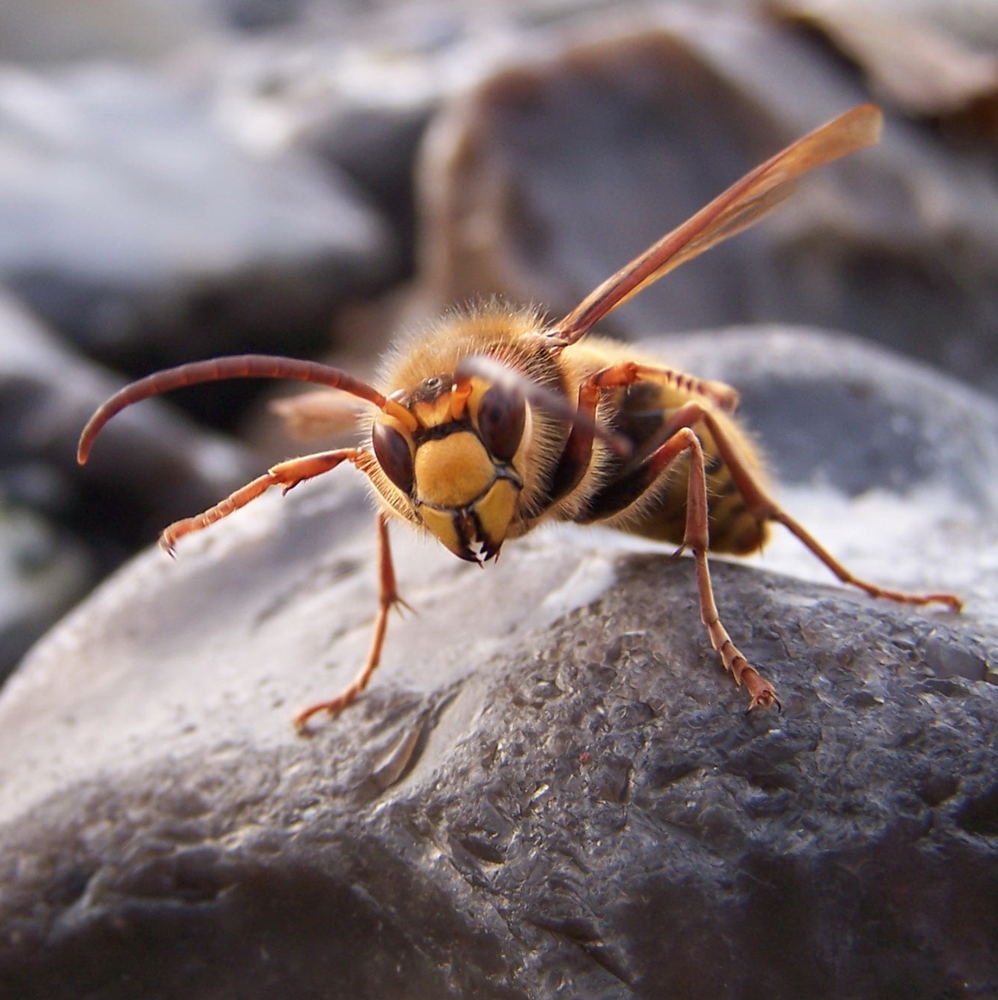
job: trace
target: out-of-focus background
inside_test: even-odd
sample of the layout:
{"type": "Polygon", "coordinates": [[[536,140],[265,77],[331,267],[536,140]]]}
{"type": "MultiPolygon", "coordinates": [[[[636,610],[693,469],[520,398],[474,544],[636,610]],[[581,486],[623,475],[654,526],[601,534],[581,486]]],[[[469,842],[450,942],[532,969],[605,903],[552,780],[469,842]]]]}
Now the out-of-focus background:
{"type": "Polygon", "coordinates": [[[257,351],[323,358],[369,378],[393,334],[473,295],[498,293],[565,312],[594,285],[758,162],[807,130],[862,100],[877,100],[888,116],[883,145],[808,179],[794,201],[761,227],[689,264],[616,314],[607,331],[629,337],[760,321],[808,323],[873,339],[992,393],[998,386],[998,9],[992,0],[793,0],[681,3],[254,0],[5,0],[0,21],[0,679],[38,635],[107,573],[175,518],[202,509],[278,455],[294,453],[266,409],[275,387],[227,383],[145,404],[111,423],[84,469],[75,466],[75,440],[90,410],[122,382],[163,366],[223,353],[257,351]]]}

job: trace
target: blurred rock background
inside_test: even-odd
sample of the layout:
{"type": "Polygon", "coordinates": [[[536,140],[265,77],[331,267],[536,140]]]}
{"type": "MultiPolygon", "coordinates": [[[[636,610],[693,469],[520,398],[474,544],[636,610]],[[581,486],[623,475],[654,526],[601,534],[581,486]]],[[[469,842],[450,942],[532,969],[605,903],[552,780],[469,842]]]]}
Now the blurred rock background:
{"type": "Polygon", "coordinates": [[[685,268],[614,316],[610,331],[629,336],[763,320],[815,323],[877,340],[993,393],[998,384],[998,206],[995,173],[998,18],[993,3],[869,0],[619,4],[528,0],[512,3],[219,0],[102,0],[82,5],[49,0],[8,0],[0,11],[0,394],[5,430],[0,458],[0,677],[49,623],[171,519],[202,507],[265,461],[251,443],[289,452],[259,417],[259,386],[236,383],[176,395],[113,422],[84,470],[74,466],[73,441],[88,411],[119,382],[161,366],[221,353],[262,351],[328,358],[367,376],[395,330],[470,296],[496,292],[566,310],[606,275],[782,144],[852,104],[872,97],[884,105],[888,120],[883,146],[808,181],[796,201],[766,225],[685,268]]]}

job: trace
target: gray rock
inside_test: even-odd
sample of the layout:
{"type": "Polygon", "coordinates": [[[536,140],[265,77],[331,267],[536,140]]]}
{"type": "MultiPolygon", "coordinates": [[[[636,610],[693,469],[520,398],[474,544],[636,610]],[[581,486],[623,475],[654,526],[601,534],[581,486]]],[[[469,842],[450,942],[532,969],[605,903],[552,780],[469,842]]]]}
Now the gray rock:
{"type": "MultiPolygon", "coordinates": [[[[775,545],[764,569],[715,561],[715,590],[730,632],[781,691],[785,711],[745,715],[743,697],[723,675],[700,630],[691,563],[593,529],[554,528],[513,543],[482,573],[402,531],[394,532],[401,592],[420,612],[392,622],[384,663],[360,703],[301,740],[288,725],[294,709],[343,685],[365,653],[375,596],[368,508],[346,474],[262,500],[183,545],[175,563],[150,550],[110,580],[36,648],[0,696],[0,994],[25,998],[113,997],[696,997],[987,996],[994,992],[996,803],[994,731],[998,718],[995,532],[991,499],[970,488],[978,473],[951,474],[953,456],[898,479],[888,470],[851,501],[831,481],[794,484],[789,505],[820,537],[852,535],[861,572],[968,591],[966,614],[903,608],[840,588],[773,573],[793,566],[775,545]],[[904,525],[927,542],[918,568],[893,549],[904,525]],[[865,523],[875,494],[894,517],[865,523]]],[[[836,387],[837,338],[799,337],[799,362],[827,375],[811,447],[828,461],[853,460],[856,443],[838,430],[854,418],[853,371],[836,387]]],[[[925,372],[856,343],[844,353],[867,374],[871,411],[889,414],[927,388],[925,372]]],[[[939,377],[909,435],[928,441],[935,423],[986,432],[996,418],[993,403],[939,377]]],[[[787,392],[763,392],[766,360],[779,387],[782,336],[768,331],[725,344],[734,365],[758,359],[747,381],[776,414],[787,392]]]]}
{"type": "Polygon", "coordinates": [[[972,48],[985,51],[998,45],[998,12],[989,0],[969,0],[957,6],[942,0],[871,0],[860,7],[851,0],[830,0],[823,4],[806,0],[778,0],[773,9],[780,14],[797,13],[811,19],[820,28],[824,17],[833,22],[859,19],[865,12],[868,16],[901,21],[924,27],[961,42],[972,48]]]}
{"type": "Polygon", "coordinates": [[[325,343],[332,315],[345,300],[377,289],[391,265],[392,250],[384,226],[346,177],[290,154],[265,157],[248,152],[221,131],[195,93],[140,69],[93,65],[39,75],[9,69],[0,76],[0,278],[63,335],[102,362],[144,372],[155,366],[244,348],[294,354],[325,343]]]}
{"type": "Polygon", "coordinates": [[[164,4],[156,0],[108,0],[82,5],[65,0],[7,0],[0,16],[0,59],[27,63],[48,63],[87,58],[137,60],[154,60],[216,27],[219,23],[199,0],[179,0],[164,4]]]}
{"type": "Polygon", "coordinates": [[[650,340],[654,352],[682,369],[737,385],[741,400],[741,413],[748,419],[781,483],[823,483],[852,498],[880,488],[902,496],[929,483],[940,485],[955,503],[969,502],[985,510],[998,510],[998,423],[994,403],[956,380],[942,378],[932,368],[886,353],[871,354],[867,345],[852,335],[774,326],[713,331],[650,340]]]}
{"type": "Polygon", "coordinates": [[[33,640],[133,548],[154,538],[160,526],[192,509],[206,506],[247,477],[250,467],[243,447],[197,429],[191,422],[158,405],[140,408],[110,425],[85,469],[76,465],[76,443],[85,419],[117,386],[109,375],[73,353],[8,296],[0,296],[0,414],[5,432],[0,440],[0,568],[4,591],[0,606],[0,681],[10,671],[33,640]]]}
{"type": "Polygon", "coordinates": [[[96,577],[94,563],[84,546],[31,510],[12,503],[0,493],[0,685],[36,640],[93,587],[96,577]]]}
{"type": "MultiPolygon", "coordinates": [[[[989,105],[992,112],[998,99],[998,57],[993,48],[998,39],[998,13],[993,9],[968,10],[972,27],[962,38],[958,23],[946,23],[942,17],[928,18],[929,9],[915,14],[911,4],[899,4],[892,0],[868,4],[814,2],[810,0],[779,0],[774,9],[822,34],[849,60],[861,66],[875,95],[914,116],[949,118],[950,128],[960,125],[961,115],[973,119],[977,110],[984,127],[989,105]]],[[[944,14],[944,5],[934,5],[934,14],[944,14]]]]}
{"type": "Polygon", "coordinates": [[[431,114],[431,108],[424,103],[412,107],[344,106],[314,116],[309,125],[303,129],[298,141],[301,148],[319,157],[347,175],[379,209],[395,234],[400,251],[395,262],[397,279],[410,277],[413,269],[417,227],[414,176],[419,147],[431,114]]]}

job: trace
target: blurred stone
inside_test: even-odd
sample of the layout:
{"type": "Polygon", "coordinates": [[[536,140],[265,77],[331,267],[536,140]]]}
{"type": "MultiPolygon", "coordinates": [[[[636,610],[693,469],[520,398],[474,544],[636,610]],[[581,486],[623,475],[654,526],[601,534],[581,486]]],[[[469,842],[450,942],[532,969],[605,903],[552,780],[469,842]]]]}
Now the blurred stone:
{"type": "Polygon", "coordinates": [[[781,482],[818,482],[852,498],[877,487],[903,495],[928,482],[940,486],[956,501],[970,501],[984,510],[998,507],[998,418],[995,405],[976,391],[921,364],[885,352],[872,355],[868,346],[853,336],[774,326],[743,328],[650,339],[658,355],[684,370],[737,385],[741,399],[740,410],[764,445],[781,482]],[[829,441],[838,441],[840,446],[828,449],[829,441]]]}
{"type": "Polygon", "coordinates": [[[207,6],[199,0],[175,0],[165,3],[154,0],[94,0],[85,4],[64,0],[5,0],[0,16],[0,59],[28,63],[51,63],[89,58],[152,61],[182,44],[191,42],[199,33],[218,27],[219,22],[209,14],[207,6]]]}
{"type": "Polygon", "coordinates": [[[378,288],[391,265],[392,250],[382,223],[347,179],[290,154],[268,158],[250,155],[224,136],[192,95],[149,73],[121,68],[90,66],[43,77],[9,69],[0,75],[0,235],[0,277],[54,327],[93,358],[132,371],[213,354],[249,349],[298,354],[324,343],[337,305],[378,288]]]}
{"type": "Polygon", "coordinates": [[[415,194],[413,177],[420,143],[431,115],[430,108],[347,107],[322,117],[299,137],[298,145],[344,172],[378,208],[392,229],[400,249],[396,262],[395,278],[399,280],[410,277],[413,269],[417,227],[415,194]]]}
{"type": "Polygon", "coordinates": [[[308,0],[219,0],[215,5],[222,11],[230,24],[236,28],[251,31],[266,31],[295,22],[308,4],[308,0]]]}
{"type": "MultiPolygon", "coordinates": [[[[912,115],[945,116],[967,111],[983,101],[998,107],[998,55],[978,37],[971,42],[919,18],[910,8],[833,0],[779,0],[774,6],[783,14],[825,34],[843,54],[860,65],[869,78],[875,96],[912,115]]],[[[998,14],[993,20],[998,29],[998,14]]]]}
{"type": "MultiPolygon", "coordinates": [[[[867,0],[862,10],[872,17],[920,24],[974,49],[981,50],[998,45],[998,8],[989,0],[962,0],[958,5],[944,0],[867,0]]],[[[860,7],[855,0],[774,0],[767,8],[781,13],[798,11],[826,19],[830,22],[846,20],[855,15],[860,7]]]]}
{"type": "MultiPolygon", "coordinates": [[[[493,75],[432,124],[420,170],[426,222],[422,259],[429,284],[428,309],[477,295],[497,294],[544,304],[557,316],[569,310],[591,289],[781,146],[865,98],[843,64],[788,27],[737,11],[718,12],[671,5],[630,31],[590,30],[597,40],[551,46],[543,58],[532,48],[519,64],[493,75]]],[[[888,120],[884,143],[806,177],[794,199],[761,225],[676,271],[610,316],[602,326],[616,332],[773,320],[847,329],[949,370],[984,388],[998,389],[998,362],[993,348],[998,310],[998,205],[992,161],[973,152],[941,151],[936,139],[904,122],[888,120]]]]}
{"type": "Polygon", "coordinates": [[[94,565],[82,545],[31,511],[11,504],[0,494],[0,685],[4,681],[33,643],[94,585],[95,579],[94,565]]]}
{"type": "Polygon", "coordinates": [[[76,464],[76,446],[82,428],[92,412],[119,386],[112,376],[74,354],[9,297],[0,297],[0,411],[5,431],[0,443],[0,493],[16,506],[33,510],[77,533],[99,569],[108,570],[135,547],[153,540],[160,529],[176,518],[208,507],[248,477],[253,466],[243,447],[197,429],[194,424],[154,401],[118,416],[102,433],[85,468],[76,464]]]}
{"type": "MultiPolygon", "coordinates": [[[[0,993],[21,999],[149,996],[201,1000],[227,992],[245,997],[662,997],[663,985],[689,1000],[764,992],[769,998],[986,996],[992,985],[998,909],[994,870],[998,623],[987,618],[998,594],[993,507],[972,484],[997,473],[992,454],[959,453],[900,477],[873,460],[866,494],[851,502],[826,481],[796,492],[792,509],[819,536],[850,531],[862,552],[854,569],[869,576],[903,574],[890,532],[863,522],[862,501],[870,491],[885,491],[926,540],[919,574],[903,582],[973,589],[966,615],[897,606],[844,589],[715,561],[717,603],[734,638],[780,690],[785,712],[744,714],[744,697],[723,674],[698,625],[692,563],[598,530],[555,528],[512,543],[482,572],[401,531],[393,531],[401,592],[421,613],[392,621],[383,664],[360,702],[300,740],[288,724],[295,709],[351,678],[367,647],[376,597],[371,513],[346,473],[262,500],[181,545],[176,563],[151,550],[123,569],[34,649],[0,697],[0,993]],[[821,519],[828,498],[843,505],[836,526],[821,519]],[[985,468],[952,473],[959,456],[985,468]]],[[[930,425],[993,428],[995,404],[938,376],[937,393],[924,396],[926,373],[869,347],[814,335],[799,338],[822,410],[809,444],[829,464],[853,461],[856,373],[862,365],[870,413],[889,414],[911,399],[912,439],[931,441],[930,425]]],[[[790,392],[763,392],[766,363],[779,386],[791,334],[768,331],[728,340],[719,359],[758,359],[746,382],[780,421],[802,419],[790,392]]],[[[815,467],[802,448],[783,456],[797,469],[815,467]]]]}

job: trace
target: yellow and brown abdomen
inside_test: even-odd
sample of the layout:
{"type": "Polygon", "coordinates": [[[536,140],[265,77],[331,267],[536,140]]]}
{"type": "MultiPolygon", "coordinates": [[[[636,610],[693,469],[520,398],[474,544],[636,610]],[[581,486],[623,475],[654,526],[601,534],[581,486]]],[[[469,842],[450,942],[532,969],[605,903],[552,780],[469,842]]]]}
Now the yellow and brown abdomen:
{"type": "MultiPolygon", "coordinates": [[[[680,408],[694,399],[709,410],[725,440],[738,451],[741,461],[757,482],[766,479],[763,462],[754,443],[736,419],[705,397],[680,386],[645,380],[619,392],[609,405],[615,428],[631,440],[634,454],[599,488],[605,504],[612,508],[616,474],[624,484],[627,472],[649,457],[671,434],[670,421],[680,408]]],[[[722,457],[710,430],[702,419],[691,426],[702,447],[707,482],[710,546],[713,551],[744,555],[760,549],[768,536],[767,525],[750,512],[736,482],[722,457]]],[[[681,545],[685,531],[690,455],[683,453],[647,489],[626,506],[599,519],[619,530],[681,545]]],[[[614,344],[611,354],[617,354],[621,345],[614,344]]]]}

